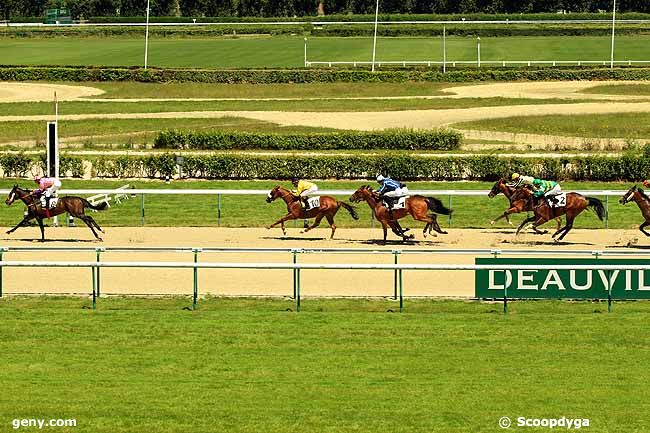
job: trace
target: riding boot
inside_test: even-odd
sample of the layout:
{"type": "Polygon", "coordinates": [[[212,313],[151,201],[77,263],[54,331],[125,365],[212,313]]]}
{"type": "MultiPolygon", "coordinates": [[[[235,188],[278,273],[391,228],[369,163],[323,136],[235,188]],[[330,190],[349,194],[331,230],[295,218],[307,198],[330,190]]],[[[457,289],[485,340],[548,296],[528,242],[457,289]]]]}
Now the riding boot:
{"type": "Polygon", "coordinates": [[[49,209],[50,207],[50,203],[51,197],[47,196],[45,198],[45,209],[49,209]]]}

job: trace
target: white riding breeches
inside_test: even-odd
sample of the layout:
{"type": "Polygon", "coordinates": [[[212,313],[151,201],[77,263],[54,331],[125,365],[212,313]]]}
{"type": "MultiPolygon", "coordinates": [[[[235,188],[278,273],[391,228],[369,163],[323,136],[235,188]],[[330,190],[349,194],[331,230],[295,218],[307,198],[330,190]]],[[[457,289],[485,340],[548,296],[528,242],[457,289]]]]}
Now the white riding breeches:
{"type": "Polygon", "coordinates": [[[404,196],[408,194],[408,188],[404,187],[405,188],[397,188],[396,190],[385,193],[384,196],[390,197],[392,198],[396,198],[404,196]]]}
{"type": "Polygon", "coordinates": [[[315,184],[314,186],[308,189],[301,192],[299,196],[301,197],[305,197],[309,195],[314,194],[318,189],[318,188],[315,184]]]}
{"type": "Polygon", "coordinates": [[[46,197],[49,197],[56,196],[56,192],[59,190],[62,185],[61,181],[57,179],[58,180],[55,180],[52,186],[48,188],[45,189],[44,193],[46,197]]]}

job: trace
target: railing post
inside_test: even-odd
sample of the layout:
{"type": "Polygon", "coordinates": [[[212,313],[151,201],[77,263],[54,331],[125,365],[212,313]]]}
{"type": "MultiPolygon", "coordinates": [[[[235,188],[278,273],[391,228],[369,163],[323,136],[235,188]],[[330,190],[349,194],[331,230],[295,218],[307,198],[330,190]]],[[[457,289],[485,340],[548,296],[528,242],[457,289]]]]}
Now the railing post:
{"type": "MultiPolygon", "coordinates": [[[[396,268],[394,271],[394,295],[393,299],[397,301],[398,289],[398,271],[396,268]]],[[[401,252],[400,250],[393,250],[392,252],[394,256],[394,264],[397,265],[398,263],[398,257],[401,252]]]]}
{"type": "Polygon", "coordinates": [[[296,288],[296,311],[299,312],[300,310],[300,268],[296,268],[296,279],[297,283],[296,288]]]}
{"type": "MultiPolygon", "coordinates": [[[[198,270],[197,266],[193,266],[193,300],[192,309],[195,310],[197,306],[198,290],[198,270]]],[[[203,250],[200,248],[193,248],[193,260],[195,264],[198,262],[198,253],[203,250]]]]}
{"type": "MultiPolygon", "coordinates": [[[[100,268],[98,267],[96,271],[97,279],[97,283],[96,281],[97,287],[97,295],[99,298],[100,294],[100,268]]],[[[97,247],[99,248],[96,248],[96,260],[98,264],[100,261],[100,254],[105,251],[105,248],[101,247],[97,247]]]]}
{"type": "MultiPolygon", "coordinates": [[[[293,298],[296,299],[297,291],[298,277],[297,270],[295,267],[293,270],[293,298]]],[[[297,262],[297,255],[299,251],[298,249],[293,249],[291,250],[293,257],[293,264],[295,265],[297,262]]]]}
{"type": "Polygon", "coordinates": [[[141,225],[144,226],[145,224],[145,194],[142,194],[141,197],[141,225]]]}
{"type": "Polygon", "coordinates": [[[92,309],[96,311],[96,266],[92,266],[91,268],[92,278],[92,309]]]}
{"type": "Polygon", "coordinates": [[[398,272],[399,274],[399,288],[400,308],[400,314],[403,310],[403,280],[402,276],[403,270],[401,269],[400,268],[398,272]]]}
{"type": "Polygon", "coordinates": [[[218,210],[217,214],[218,220],[218,227],[220,226],[221,214],[221,194],[217,194],[218,200],[218,210]]]}

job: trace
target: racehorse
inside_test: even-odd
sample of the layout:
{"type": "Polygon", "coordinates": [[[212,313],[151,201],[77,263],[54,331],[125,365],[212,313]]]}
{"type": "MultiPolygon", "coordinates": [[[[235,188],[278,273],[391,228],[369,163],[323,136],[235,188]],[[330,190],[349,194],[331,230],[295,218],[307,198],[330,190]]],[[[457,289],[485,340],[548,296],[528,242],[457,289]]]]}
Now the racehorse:
{"type": "Polygon", "coordinates": [[[376,218],[382,225],[384,237],[383,241],[386,242],[388,225],[390,226],[396,234],[406,240],[414,236],[407,237],[402,231],[396,232],[395,222],[409,214],[416,220],[426,222],[423,232],[424,238],[429,233],[435,236],[432,230],[442,234],[447,234],[447,232],[441,229],[437,221],[437,215],[434,213],[449,215],[452,211],[444,206],[440,200],[432,197],[426,197],[419,195],[413,195],[407,198],[405,203],[405,207],[401,209],[394,209],[392,212],[392,221],[391,219],[388,210],[382,203],[377,192],[372,189],[369,185],[364,185],[355,191],[349,199],[353,202],[359,202],[365,200],[373,211],[376,218]],[[428,214],[429,210],[433,213],[428,214]]]}
{"type": "MultiPolygon", "coordinates": [[[[508,185],[506,179],[502,179],[496,182],[488,194],[488,197],[493,198],[502,192],[510,202],[510,208],[505,211],[502,215],[491,221],[491,225],[494,225],[500,218],[505,218],[509,225],[513,225],[509,217],[510,214],[516,213],[533,211],[532,202],[528,199],[521,199],[513,200],[512,196],[518,189],[508,185]]],[[[561,217],[556,217],[557,227],[558,231],[561,227],[561,217]]],[[[541,231],[534,227],[535,232],[539,234],[543,234],[547,231],[541,231]]]]}
{"type": "Polygon", "coordinates": [[[627,191],[621,198],[618,202],[624,205],[631,201],[635,201],[637,204],[645,220],[639,227],[640,231],[647,236],[650,236],[650,233],[649,233],[643,229],[650,225],[650,198],[646,195],[642,189],[635,185],[627,191]]]}
{"type": "Polygon", "coordinates": [[[59,198],[55,207],[50,209],[43,209],[40,200],[35,196],[31,190],[21,189],[15,184],[4,203],[10,205],[17,199],[21,200],[26,205],[28,210],[27,214],[20,223],[5,233],[10,234],[20,227],[27,224],[30,220],[34,219],[38,222],[41,233],[41,242],[45,242],[43,219],[50,218],[66,212],[72,216],[81,219],[91,230],[97,240],[102,240],[95,230],[95,226],[102,234],[104,232],[91,216],[85,215],[85,209],[86,207],[96,210],[103,210],[108,206],[105,202],[95,206],[83,198],[74,196],[68,196],[59,198]]]}
{"type": "Polygon", "coordinates": [[[323,217],[326,218],[331,227],[331,238],[333,238],[336,228],[334,217],[341,206],[349,212],[353,219],[358,220],[359,218],[354,207],[346,203],[337,200],[333,197],[329,196],[320,196],[320,206],[309,210],[305,212],[301,205],[300,199],[287,189],[281,186],[276,186],[271,191],[266,198],[266,202],[270,203],[279,198],[283,199],[287,206],[287,214],[278,221],[267,227],[269,230],[280,223],[284,236],[286,233],[284,222],[289,220],[309,218],[315,218],[314,223],[304,229],[301,233],[305,233],[319,225],[323,217]]]}
{"type": "Polygon", "coordinates": [[[516,236],[526,224],[533,222],[533,229],[551,220],[566,214],[566,225],[558,230],[551,236],[558,242],[563,239],[572,228],[574,219],[583,211],[590,207],[602,222],[605,212],[604,206],[599,199],[591,197],[586,197],[580,194],[573,192],[566,193],[566,203],[565,207],[553,208],[550,207],[545,197],[535,198],[530,190],[523,188],[517,191],[512,197],[513,200],[526,199],[530,201],[535,215],[523,221],[516,231],[516,236]]]}

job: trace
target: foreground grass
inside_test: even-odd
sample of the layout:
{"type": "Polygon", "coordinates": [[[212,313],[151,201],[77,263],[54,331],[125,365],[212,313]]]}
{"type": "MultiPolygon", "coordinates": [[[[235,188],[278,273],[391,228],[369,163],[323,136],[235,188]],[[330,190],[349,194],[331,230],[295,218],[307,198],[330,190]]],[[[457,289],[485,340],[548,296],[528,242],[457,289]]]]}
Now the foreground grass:
{"type": "Polygon", "coordinates": [[[458,123],[453,126],[463,129],[471,129],[521,133],[552,135],[577,136],[595,138],[646,139],[650,133],[650,113],[618,113],[612,114],[561,115],[535,116],[520,116],[482,121],[458,123]]]}
{"type": "MultiPolygon", "coordinates": [[[[149,65],[163,67],[212,68],[304,67],[304,43],[302,35],[278,37],[184,39],[180,38],[151,38],[149,42],[149,65]]],[[[138,66],[143,64],[143,38],[67,38],[39,38],[5,39],[0,47],[0,56],[4,64],[37,65],[93,65],[138,66]]],[[[563,60],[572,61],[609,61],[611,39],[607,36],[586,37],[566,36],[560,37],[481,37],[481,58],[482,62],[493,61],[563,60]]],[[[308,61],[370,61],[372,56],[373,37],[316,37],[308,40],[308,61]]],[[[422,61],[442,61],[442,38],[387,37],[379,39],[377,45],[377,61],[417,60],[422,61]]],[[[649,35],[617,36],[616,59],[643,60],[649,39],[649,35]]],[[[476,61],[476,39],[472,37],[448,37],[446,47],[448,61],[476,61]]]]}
{"type": "Polygon", "coordinates": [[[497,422],[503,416],[589,418],[591,432],[621,432],[644,431],[649,407],[645,385],[650,379],[645,363],[650,353],[647,321],[650,303],[617,303],[612,314],[601,313],[607,307],[599,304],[559,302],[515,302],[508,317],[499,313],[501,305],[444,301],[409,301],[403,314],[385,313],[395,305],[385,301],[352,300],[348,301],[306,300],[300,314],[284,311],[294,303],[277,300],[202,299],[196,312],[184,311],[189,299],[101,299],[98,311],[88,310],[89,300],[69,298],[11,298],[0,301],[4,332],[0,336],[3,365],[0,374],[3,390],[0,405],[2,431],[10,431],[13,418],[76,418],[76,432],[104,433],[215,431],[242,432],[500,432],[497,422]]]}
{"type": "MultiPolygon", "coordinates": [[[[265,203],[265,194],[255,195],[245,195],[206,196],[174,195],[164,196],[148,195],[145,199],[145,224],[152,226],[218,226],[217,207],[220,199],[221,213],[221,226],[232,227],[262,227],[274,222],[286,213],[286,206],[280,201],[269,204],[265,203]]],[[[283,181],[175,181],[168,185],[163,181],[123,180],[99,180],[95,181],[77,180],[63,180],[63,187],[70,189],[88,189],[115,188],[128,183],[138,188],[217,189],[255,189],[269,191],[279,183],[289,188],[290,182],[283,181]]],[[[489,221],[503,213],[509,203],[502,195],[490,200],[487,195],[474,197],[453,196],[450,203],[454,211],[451,225],[447,216],[440,216],[438,220],[442,227],[467,228],[482,228],[491,227],[489,221]]],[[[103,226],[141,226],[141,196],[92,215],[103,226]]],[[[636,204],[623,206],[618,203],[618,197],[609,197],[609,228],[635,229],[643,220],[636,204]]],[[[488,190],[493,186],[488,182],[407,182],[411,190],[473,189],[488,190]]],[[[342,208],[335,218],[338,227],[371,227],[371,211],[364,202],[356,206],[361,218],[356,222],[342,208]]],[[[628,183],[565,182],[561,184],[565,191],[597,189],[602,190],[626,190],[632,185],[628,183]]],[[[20,203],[0,210],[0,226],[15,225],[22,217],[24,206],[20,203]]],[[[353,190],[364,184],[376,185],[375,181],[318,181],[320,190],[346,189],[353,190]]],[[[587,210],[576,219],[574,228],[605,228],[605,223],[598,220],[593,212],[587,210]]],[[[409,216],[403,220],[406,226],[421,228],[423,224],[413,222],[409,216]]],[[[9,180],[1,180],[0,188],[8,189],[16,182],[9,180]]],[[[513,223],[517,224],[524,219],[525,213],[512,216],[513,223]]],[[[31,181],[21,180],[17,182],[25,187],[32,187],[31,181]]],[[[445,205],[450,206],[449,196],[439,196],[445,205]]],[[[338,196],[339,200],[347,201],[349,196],[338,196]]],[[[503,220],[496,227],[505,227],[503,220]]],[[[326,221],[321,223],[322,227],[327,227],[326,221]]],[[[606,204],[605,197],[599,197],[606,204]]]]}

